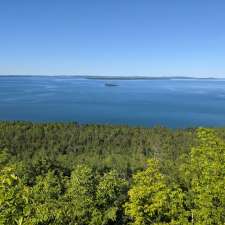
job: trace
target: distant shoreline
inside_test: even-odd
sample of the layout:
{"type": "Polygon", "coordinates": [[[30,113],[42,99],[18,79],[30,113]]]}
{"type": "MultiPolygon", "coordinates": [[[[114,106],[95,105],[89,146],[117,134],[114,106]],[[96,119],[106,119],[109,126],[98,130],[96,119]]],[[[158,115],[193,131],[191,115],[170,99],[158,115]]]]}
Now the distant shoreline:
{"type": "Polygon", "coordinates": [[[171,80],[175,79],[190,80],[201,80],[222,79],[224,78],[208,77],[195,77],[177,76],[164,76],[156,77],[138,76],[101,76],[83,75],[0,75],[0,79],[2,77],[38,77],[43,78],[41,77],[56,78],[66,78],[64,79],[71,78],[83,79],[102,80],[171,80]]]}

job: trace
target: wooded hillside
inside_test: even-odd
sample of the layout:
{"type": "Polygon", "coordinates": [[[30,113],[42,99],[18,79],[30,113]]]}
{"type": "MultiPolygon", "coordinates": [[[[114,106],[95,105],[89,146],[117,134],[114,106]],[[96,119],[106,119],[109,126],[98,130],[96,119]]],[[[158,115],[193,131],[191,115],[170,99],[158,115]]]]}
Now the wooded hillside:
{"type": "Polygon", "coordinates": [[[67,224],[71,225],[128,224],[140,225],[157,224],[206,224],[225,225],[225,129],[221,128],[215,129],[200,128],[196,129],[180,129],[174,130],[162,127],[146,128],[135,128],[123,126],[97,125],[80,125],[76,123],[49,123],[41,124],[25,122],[0,122],[0,224],[6,225],[10,224],[30,225],[67,224]]]}

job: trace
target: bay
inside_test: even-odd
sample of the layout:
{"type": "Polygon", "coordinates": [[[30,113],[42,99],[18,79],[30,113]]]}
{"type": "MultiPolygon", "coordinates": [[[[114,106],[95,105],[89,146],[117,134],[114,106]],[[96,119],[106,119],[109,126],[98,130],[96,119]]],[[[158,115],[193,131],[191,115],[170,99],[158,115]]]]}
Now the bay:
{"type": "Polygon", "coordinates": [[[225,79],[129,79],[115,79],[111,80],[107,79],[89,79],[84,77],[62,76],[0,76],[0,120],[21,120],[37,122],[70,122],[106,124],[116,124],[149,127],[159,125],[174,128],[178,128],[202,126],[211,126],[218,127],[225,126],[225,79]]]}

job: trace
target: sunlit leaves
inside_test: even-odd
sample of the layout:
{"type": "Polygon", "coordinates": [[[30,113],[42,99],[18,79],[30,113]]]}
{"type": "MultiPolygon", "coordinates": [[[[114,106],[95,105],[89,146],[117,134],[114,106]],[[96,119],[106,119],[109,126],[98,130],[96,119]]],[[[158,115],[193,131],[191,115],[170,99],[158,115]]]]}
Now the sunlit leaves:
{"type": "Polygon", "coordinates": [[[179,221],[184,210],[182,205],[184,196],[180,189],[175,186],[169,186],[167,182],[167,178],[160,173],[158,168],[159,166],[157,160],[149,160],[147,169],[145,171],[137,173],[133,178],[133,184],[131,188],[128,193],[129,197],[129,201],[125,204],[126,209],[126,213],[130,216],[132,220],[134,225],[155,224],[160,224],[162,223],[171,224],[172,221],[174,225],[179,223],[175,221],[179,221]]]}
{"type": "Polygon", "coordinates": [[[199,147],[192,148],[191,153],[191,160],[186,169],[186,174],[190,182],[190,189],[189,191],[193,197],[193,205],[192,209],[193,219],[197,224],[202,224],[204,223],[209,225],[214,224],[220,225],[225,223],[225,142],[218,138],[213,130],[200,128],[198,131],[199,143],[199,147]]]}
{"type": "Polygon", "coordinates": [[[15,172],[13,168],[9,167],[5,167],[0,170],[0,224],[5,225],[11,224],[14,225],[22,225],[22,223],[27,216],[29,216],[25,210],[26,207],[29,207],[29,189],[25,186],[23,185],[21,181],[15,174],[15,172]]]}

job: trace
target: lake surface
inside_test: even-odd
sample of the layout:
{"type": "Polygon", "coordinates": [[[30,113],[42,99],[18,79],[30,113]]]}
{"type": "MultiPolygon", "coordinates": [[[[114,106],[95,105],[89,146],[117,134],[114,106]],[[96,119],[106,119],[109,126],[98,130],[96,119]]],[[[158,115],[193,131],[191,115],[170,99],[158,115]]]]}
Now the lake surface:
{"type": "Polygon", "coordinates": [[[108,80],[90,79],[70,77],[50,77],[44,76],[30,77],[12,77],[2,76],[0,79],[0,120],[20,120],[39,121],[43,122],[50,121],[76,121],[82,123],[126,124],[130,125],[147,126],[151,126],[160,125],[170,127],[220,126],[225,126],[225,79],[176,79],[142,80],[108,80]],[[119,86],[105,86],[105,83],[117,84],[119,86]]]}

